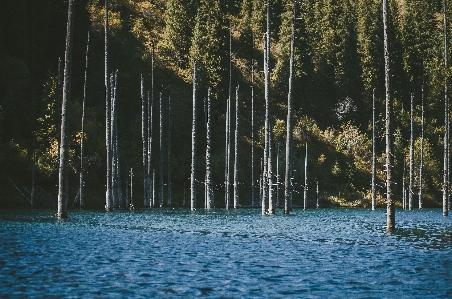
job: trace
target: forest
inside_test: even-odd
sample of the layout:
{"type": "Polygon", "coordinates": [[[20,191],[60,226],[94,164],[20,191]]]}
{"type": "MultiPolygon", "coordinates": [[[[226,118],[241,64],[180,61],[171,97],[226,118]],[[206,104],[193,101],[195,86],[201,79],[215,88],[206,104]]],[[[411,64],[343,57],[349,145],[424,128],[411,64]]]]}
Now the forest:
{"type": "MultiPolygon", "coordinates": [[[[110,71],[114,73],[114,97],[117,107],[117,141],[119,206],[126,206],[133,190],[133,204],[137,207],[150,206],[146,199],[146,175],[152,174],[159,205],[188,206],[190,198],[190,171],[196,166],[197,206],[203,207],[206,176],[206,148],[209,148],[209,178],[213,191],[208,205],[225,208],[225,193],[240,193],[237,206],[259,206],[260,190],[266,133],[266,91],[269,95],[270,124],[273,188],[276,205],[282,207],[284,195],[289,74],[293,72],[291,87],[293,102],[293,140],[292,177],[294,207],[371,207],[373,132],[375,132],[376,186],[377,207],[384,207],[386,199],[385,172],[385,86],[382,0],[272,0],[269,9],[269,54],[264,49],[264,35],[267,31],[267,0],[109,0],[108,58],[110,71]],[[197,94],[197,150],[192,164],[193,77],[195,62],[197,94]],[[152,142],[143,142],[143,134],[150,134],[152,129],[152,142]],[[145,114],[147,97],[152,98],[149,114],[145,114]],[[225,178],[226,164],[230,164],[230,181],[225,178]],[[148,164],[144,165],[144,152],[151,153],[148,164]],[[144,130],[144,115],[148,116],[149,130],[144,130]],[[293,52],[291,50],[292,24],[294,24],[293,52]],[[293,53],[293,71],[289,70],[291,53],[293,53]],[[264,70],[269,70],[268,87],[264,70]]],[[[0,207],[30,207],[33,192],[33,206],[52,208],[57,206],[62,82],[69,0],[1,1],[0,18],[0,207]]],[[[397,207],[407,208],[405,198],[414,197],[412,208],[427,207],[440,207],[442,202],[445,149],[450,150],[445,138],[447,84],[451,71],[447,64],[451,32],[445,21],[452,17],[452,10],[441,0],[389,0],[389,43],[391,74],[391,94],[394,105],[393,191],[397,207]]],[[[74,15],[71,95],[67,103],[69,156],[68,208],[79,208],[79,175],[83,164],[84,182],[83,208],[103,208],[105,204],[107,158],[106,154],[105,69],[105,2],[98,0],[74,0],[74,15]],[[80,152],[83,139],[84,155],[80,152]],[[84,119],[82,134],[82,110],[84,119]]]]}

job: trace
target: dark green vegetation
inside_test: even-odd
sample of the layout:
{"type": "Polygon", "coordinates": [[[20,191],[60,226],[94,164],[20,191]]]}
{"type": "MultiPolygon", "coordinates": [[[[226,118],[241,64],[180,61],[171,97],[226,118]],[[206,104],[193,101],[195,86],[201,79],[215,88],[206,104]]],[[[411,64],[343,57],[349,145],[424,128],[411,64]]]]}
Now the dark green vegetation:
{"type": "MultiPolygon", "coordinates": [[[[151,1],[110,0],[109,69],[118,71],[117,101],[122,190],[125,194],[128,170],[142,168],[140,75],[144,76],[146,91],[151,89],[151,51],[155,40],[154,96],[163,93],[165,110],[171,95],[172,118],[172,203],[182,205],[185,183],[188,199],[191,155],[192,92],[193,60],[198,60],[197,97],[198,101],[197,180],[204,181],[206,134],[202,102],[211,86],[211,167],[217,208],[223,206],[225,116],[229,82],[229,25],[232,24],[232,81],[240,83],[240,167],[238,171],[240,186],[240,205],[251,205],[251,60],[254,56],[255,165],[259,165],[263,150],[265,103],[264,99],[263,48],[266,14],[265,0],[156,0],[151,1]]],[[[295,188],[293,205],[301,205],[303,192],[305,141],[309,144],[308,189],[309,206],[315,207],[315,187],[318,180],[322,205],[371,205],[372,131],[372,90],[375,89],[376,100],[378,205],[382,206],[385,196],[384,77],[382,6],[380,0],[304,0],[297,4],[294,49],[293,111],[294,115],[293,171],[295,188]]],[[[68,1],[58,0],[2,1],[0,9],[0,206],[27,206],[31,188],[33,152],[36,152],[36,206],[56,206],[58,174],[58,145],[61,105],[61,88],[58,83],[58,59],[64,60],[68,1]]],[[[394,103],[394,196],[397,204],[401,203],[403,166],[409,163],[410,116],[410,93],[414,94],[414,192],[418,194],[421,135],[421,93],[424,93],[423,207],[440,206],[441,196],[444,126],[444,82],[451,70],[444,68],[442,1],[391,0],[389,22],[391,62],[391,92],[394,103]]],[[[106,173],[104,69],[104,2],[96,0],[76,0],[71,97],[68,103],[69,142],[70,146],[69,209],[75,197],[79,185],[81,123],[87,30],[91,35],[85,118],[85,175],[84,206],[100,208],[104,206],[106,173]]],[[[270,91],[274,155],[279,154],[280,167],[284,166],[284,150],[276,154],[277,142],[285,145],[292,13],[292,0],[271,1],[271,84],[270,91]]],[[[143,172],[135,171],[134,204],[142,204],[143,172]]],[[[158,172],[159,158],[157,142],[153,143],[152,167],[158,172]]],[[[198,187],[198,206],[202,208],[203,188],[198,187]]],[[[259,167],[255,167],[254,178],[259,178],[259,167]]],[[[154,113],[154,128],[158,128],[158,119],[154,113]]]]}

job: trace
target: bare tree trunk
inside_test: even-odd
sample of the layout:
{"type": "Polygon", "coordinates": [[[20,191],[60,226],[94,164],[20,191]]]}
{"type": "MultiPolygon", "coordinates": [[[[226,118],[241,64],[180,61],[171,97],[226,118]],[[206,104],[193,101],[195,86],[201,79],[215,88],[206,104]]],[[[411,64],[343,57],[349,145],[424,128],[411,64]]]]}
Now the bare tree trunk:
{"type": "Polygon", "coordinates": [[[405,180],[406,180],[405,176],[406,172],[406,165],[405,154],[404,156],[403,167],[402,184],[402,205],[404,210],[408,209],[407,208],[406,191],[406,185],[405,180]]]}
{"type": "Polygon", "coordinates": [[[262,195],[262,215],[266,214],[267,210],[267,206],[266,205],[267,201],[268,183],[268,159],[269,147],[268,149],[269,143],[268,137],[269,125],[269,82],[268,63],[267,54],[268,56],[267,45],[268,41],[267,36],[267,32],[264,35],[264,66],[265,88],[265,107],[266,105],[265,111],[264,140],[263,168],[263,172],[262,195]]]}
{"type": "MultiPolygon", "coordinates": [[[[154,203],[152,201],[152,179],[151,174],[152,164],[151,160],[152,154],[152,144],[153,118],[154,100],[154,96],[152,91],[152,99],[148,90],[148,145],[148,169],[147,174],[148,190],[147,199],[148,207],[154,207],[154,203]]],[[[153,80],[152,79],[152,84],[154,84],[153,80]]],[[[154,87],[151,88],[154,89],[154,87]]]]}
{"type": "Polygon", "coordinates": [[[167,173],[168,177],[168,181],[167,183],[168,187],[167,202],[168,206],[172,206],[172,194],[171,173],[171,169],[172,165],[171,156],[171,144],[172,140],[171,139],[172,117],[171,112],[172,114],[171,105],[171,97],[169,97],[168,104],[168,155],[168,163],[167,167],[168,167],[167,173]]]}
{"type": "Polygon", "coordinates": [[[316,207],[318,210],[319,206],[319,183],[317,180],[316,185],[316,207]]]}
{"type": "Polygon", "coordinates": [[[164,158],[163,151],[163,97],[162,93],[160,93],[159,104],[159,124],[160,122],[159,129],[159,143],[160,153],[159,166],[159,170],[160,174],[159,175],[160,179],[159,194],[159,203],[160,207],[163,207],[164,203],[163,199],[164,191],[164,169],[163,156],[164,158]]]}
{"type": "Polygon", "coordinates": [[[191,177],[190,181],[191,195],[191,211],[196,210],[196,93],[197,89],[196,74],[196,67],[197,63],[195,60],[194,64],[193,75],[193,108],[192,131],[192,145],[191,168],[191,177]]]}
{"type": "Polygon", "coordinates": [[[87,80],[88,63],[89,53],[89,41],[90,35],[88,30],[87,39],[86,51],[85,64],[84,89],[83,94],[82,115],[81,126],[81,136],[80,145],[81,149],[80,158],[80,187],[79,185],[80,191],[80,209],[83,209],[84,203],[84,170],[83,166],[84,160],[84,130],[85,110],[86,102],[87,80]]]}
{"type": "MultiPolygon", "coordinates": [[[[443,216],[448,216],[449,187],[448,173],[448,169],[449,161],[448,162],[449,154],[449,134],[448,130],[449,126],[449,110],[448,89],[447,85],[448,83],[447,72],[446,74],[444,87],[445,99],[445,119],[444,142],[444,160],[443,183],[443,216]]],[[[447,42],[448,44],[447,35],[447,4],[446,0],[444,0],[444,29],[444,56],[445,70],[449,69],[448,68],[448,51],[447,42]]]]}
{"type": "Polygon", "coordinates": [[[238,177],[239,159],[239,144],[238,146],[239,138],[239,85],[237,85],[236,90],[236,113],[235,134],[235,138],[234,145],[235,149],[234,158],[234,209],[237,209],[239,205],[239,181],[238,177]]]}
{"type": "Polygon", "coordinates": [[[118,172],[117,174],[118,169],[117,164],[118,160],[117,149],[117,121],[116,116],[117,118],[116,107],[116,84],[115,75],[112,73],[110,77],[111,99],[111,137],[112,149],[111,147],[112,153],[112,188],[113,208],[118,208],[118,189],[119,191],[118,184],[118,172]]]}
{"type": "Polygon", "coordinates": [[[280,180],[279,170],[280,146],[281,144],[279,140],[277,144],[276,164],[276,208],[279,208],[280,206],[280,194],[279,190],[280,180]]]}
{"type": "Polygon", "coordinates": [[[284,213],[289,214],[292,208],[291,203],[292,186],[291,185],[292,170],[293,150],[293,93],[292,89],[293,85],[293,78],[294,56],[294,46],[295,24],[295,1],[293,1],[293,15],[292,19],[291,40],[291,46],[289,65],[289,83],[288,100],[287,119],[286,126],[287,124],[286,135],[286,154],[285,177],[284,200],[284,213]]]}
{"type": "Polygon", "coordinates": [[[33,150],[32,163],[32,180],[31,197],[31,207],[33,208],[35,205],[35,163],[36,152],[37,151],[33,150]]]}
{"type": "Polygon", "coordinates": [[[411,99],[410,118],[410,151],[409,156],[410,162],[409,160],[410,165],[409,190],[409,210],[413,210],[413,197],[414,193],[413,189],[414,169],[414,138],[413,133],[414,125],[413,120],[414,116],[413,113],[414,97],[412,93],[411,95],[411,99]]]}
{"type": "MultiPolygon", "coordinates": [[[[59,56],[58,63],[58,72],[57,93],[57,104],[56,102],[57,108],[57,112],[58,116],[57,117],[56,124],[57,134],[60,134],[61,130],[61,115],[63,92],[63,71],[64,67],[63,66],[63,62],[59,56]]],[[[59,143],[60,142],[59,138],[57,138],[59,143]]]]}
{"type": "Polygon", "coordinates": [[[226,145],[225,178],[225,205],[227,211],[230,205],[230,164],[231,142],[231,117],[232,85],[232,25],[230,21],[229,44],[229,94],[227,102],[226,130],[226,145]]]}
{"type": "Polygon", "coordinates": [[[268,173],[267,177],[268,181],[268,214],[270,215],[274,215],[275,213],[274,190],[273,189],[273,179],[274,175],[273,170],[273,161],[272,157],[273,153],[272,129],[270,113],[269,114],[269,121],[268,142],[268,166],[267,164],[268,169],[268,173]]]}
{"type": "Polygon", "coordinates": [[[306,151],[305,156],[304,182],[304,210],[308,209],[307,208],[307,204],[308,204],[307,200],[308,182],[308,167],[307,169],[308,161],[308,145],[307,140],[305,146],[306,151]]]}
{"type": "Polygon", "coordinates": [[[385,131],[386,139],[386,172],[387,176],[386,180],[387,192],[387,230],[395,230],[395,204],[392,195],[392,183],[393,147],[392,124],[392,113],[393,105],[390,93],[390,75],[389,42],[388,12],[388,5],[387,0],[383,0],[383,18],[384,40],[384,51],[385,71],[386,103],[386,133],[385,131]]]}
{"type": "Polygon", "coordinates": [[[148,186],[147,171],[148,167],[147,164],[148,160],[147,156],[148,152],[147,126],[146,122],[147,118],[146,113],[146,101],[145,96],[144,79],[142,74],[141,77],[141,95],[142,111],[141,115],[142,121],[142,150],[143,158],[142,156],[143,178],[143,197],[144,199],[143,204],[144,208],[148,206],[147,198],[148,192],[148,186]]]}
{"type": "Polygon", "coordinates": [[[153,173],[152,180],[151,185],[152,183],[152,194],[151,198],[152,206],[156,207],[157,206],[156,199],[156,191],[155,184],[156,180],[155,169],[153,169],[153,173]]]}
{"type": "Polygon", "coordinates": [[[67,125],[68,121],[68,101],[70,100],[71,92],[71,80],[72,58],[73,30],[74,17],[73,0],[69,0],[68,5],[68,13],[67,30],[65,54],[64,80],[63,85],[62,113],[61,118],[61,140],[60,145],[59,176],[58,199],[58,218],[67,218],[68,186],[68,168],[69,156],[68,131],[67,125]]]}
{"type": "Polygon", "coordinates": [[[131,168],[130,171],[130,202],[129,206],[131,210],[132,209],[134,208],[133,199],[133,168],[131,168]]]}
{"type": "Polygon", "coordinates": [[[419,198],[419,209],[423,209],[422,204],[423,200],[422,199],[423,179],[422,174],[423,176],[423,169],[424,149],[424,144],[423,146],[424,140],[424,85],[423,83],[422,90],[422,94],[421,101],[422,99],[421,109],[421,130],[420,151],[420,156],[419,177],[419,194],[418,192],[419,198]]]}
{"type": "Polygon", "coordinates": [[[108,29],[109,25],[108,14],[108,0],[105,0],[105,32],[104,36],[105,40],[104,46],[105,44],[105,85],[106,107],[106,153],[107,163],[106,177],[107,181],[106,183],[107,187],[106,196],[106,203],[105,207],[106,211],[110,211],[113,209],[112,204],[112,188],[111,184],[112,180],[112,155],[111,150],[112,146],[111,139],[111,133],[110,108],[111,110],[110,103],[111,105],[110,98],[109,69],[108,66],[108,29]]]}
{"type": "Polygon", "coordinates": [[[254,208],[255,204],[255,192],[254,171],[254,36],[253,34],[252,41],[252,50],[251,71],[251,197],[252,205],[254,208]]]}
{"type": "Polygon", "coordinates": [[[375,135],[376,131],[375,126],[375,89],[373,89],[372,114],[372,184],[371,188],[372,194],[372,211],[376,210],[376,187],[375,189],[376,183],[376,139],[375,135]]]}
{"type": "Polygon", "coordinates": [[[129,206],[129,180],[130,182],[129,178],[129,174],[126,179],[126,188],[125,203],[125,208],[128,208],[129,206]]]}
{"type": "Polygon", "coordinates": [[[206,138],[206,180],[205,184],[206,188],[206,206],[205,204],[206,209],[211,209],[214,205],[213,188],[212,184],[211,161],[211,98],[210,100],[211,94],[211,90],[209,86],[208,90],[207,103],[207,115],[206,138]]]}

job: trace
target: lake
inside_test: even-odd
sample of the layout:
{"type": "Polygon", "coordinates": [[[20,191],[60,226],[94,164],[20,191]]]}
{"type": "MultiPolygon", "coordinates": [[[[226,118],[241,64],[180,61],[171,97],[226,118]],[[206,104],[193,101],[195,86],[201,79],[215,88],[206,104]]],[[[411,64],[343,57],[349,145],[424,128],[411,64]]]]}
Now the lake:
{"type": "Polygon", "coordinates": [[[35,297],[58,298],[74,297],[81,298],[298,298],[452,298],[452,217],[443,217],[440,209],[430,209],[419,211],[396,210],[396,230],[392,234],[385,231],[385,209],[374,211],[366,209],[315,209],[306,211],[295,209],[291,215],[283,215],[279,209],[276,216],[262,216],[260,209],[243,209],[228,211],[221,209],[190,211],[184,207],[111,212],[95,211],[69,211],[69,219],[56,220],[56,210],[0,210],[0,298],[24,298],[35,297]]]}

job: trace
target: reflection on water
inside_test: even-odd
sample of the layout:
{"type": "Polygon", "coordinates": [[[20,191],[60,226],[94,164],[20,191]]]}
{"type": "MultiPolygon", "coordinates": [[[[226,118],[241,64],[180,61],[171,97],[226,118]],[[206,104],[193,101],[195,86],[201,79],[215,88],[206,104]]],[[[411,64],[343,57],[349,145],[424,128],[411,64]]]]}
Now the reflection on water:
{"type": "Polygon", "coordinates": [[[71,211],[69,219],[57,220],[54,211],[0,211],[0,296],[23,297],[184,298],[202,297],[215,298],[278,298],[282,297],[313,298],[452,298],[452,221],[450,217],[443,217],[440,210],[396,211],[397,230],[390,234],[385,231],[385,210],[345,209],[296,210],[290,215],[262,216],[259,209],[243,209],[235,211],[216,210],[191,212],[187,209],[150,209],[108,213],[96,211],[71,211]]]}

